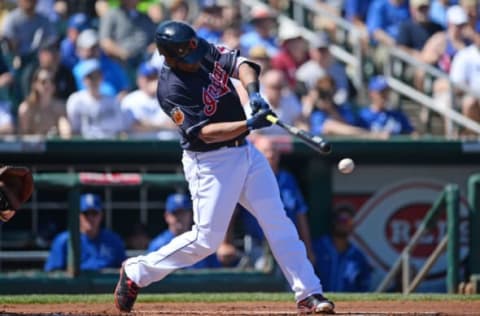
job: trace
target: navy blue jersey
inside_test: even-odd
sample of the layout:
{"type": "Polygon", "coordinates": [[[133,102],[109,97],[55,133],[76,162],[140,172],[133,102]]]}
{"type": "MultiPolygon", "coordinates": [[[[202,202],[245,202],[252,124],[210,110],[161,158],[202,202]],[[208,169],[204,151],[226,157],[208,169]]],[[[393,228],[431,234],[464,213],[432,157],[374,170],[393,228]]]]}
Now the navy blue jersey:
{"type": "MultiPolygon", "coordinates": [[[[169,115],[179,128],[182,137],[181,146],[187,150],[204,152],[220,148],[229,144],[232,140],[223,142],[208,144],[199,139],[198,135],[202,127],[210,123],[242,121],[246,119],[242,104],[232,83],[230,77],[235,74],[239,55],[238,51],[225,49],[209,43],[209,50],[201,61],[201,67],[195,72],[185,72],[171,68],[165,65],[160,72],[157,94],[160,106],[169,115]]],[[[244,138],[248,132],[238,138],[244,138]]]]}

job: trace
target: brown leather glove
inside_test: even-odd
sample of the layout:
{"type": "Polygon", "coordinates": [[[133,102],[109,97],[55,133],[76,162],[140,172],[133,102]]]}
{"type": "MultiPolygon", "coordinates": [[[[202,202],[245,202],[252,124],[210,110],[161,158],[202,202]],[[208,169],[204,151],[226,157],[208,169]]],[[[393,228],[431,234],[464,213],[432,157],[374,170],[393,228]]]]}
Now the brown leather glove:
{"type": "Polygon", "coordinates": [[[33,179],[31,171],[27,167],[7,166],[2,166],[0,169],[0,221],[6,222],[12,218],[19,207],[29,199],[33,190],[33,179]]]}

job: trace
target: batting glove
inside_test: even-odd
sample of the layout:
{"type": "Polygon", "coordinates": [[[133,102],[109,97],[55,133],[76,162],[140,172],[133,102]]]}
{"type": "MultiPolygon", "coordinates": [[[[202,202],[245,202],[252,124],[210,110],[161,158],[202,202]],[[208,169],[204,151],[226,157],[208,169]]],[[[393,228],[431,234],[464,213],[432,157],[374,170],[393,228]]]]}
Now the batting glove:
{"type": "Polygon", "coordinates": [[[267,101],[263,98],[259,92],[256,92],[249,95],[250,101],[250,105],[252,112],[252,116],[256,114],[259,110],[266,110],[270,109],[270,107],[267,101]]]}
{"type": "Polygon", "coordinates": [[[272,125],[272,122],[267,119],[268,114],[269,115],[276,116],[271,109],[260,109],[256,114],[249,118],[246,122],[247,126],[249,130],[253,130],[262,128],[267,127],[272,125]]]}

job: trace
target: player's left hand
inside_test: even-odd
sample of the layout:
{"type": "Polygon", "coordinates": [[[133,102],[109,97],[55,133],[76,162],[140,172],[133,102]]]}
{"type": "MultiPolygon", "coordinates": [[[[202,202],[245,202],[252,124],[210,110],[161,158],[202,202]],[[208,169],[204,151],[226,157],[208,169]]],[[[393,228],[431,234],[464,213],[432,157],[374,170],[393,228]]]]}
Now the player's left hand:
{"type": "Polygon", "coordinates": [[[249,96],[250,100],[250,105],[252,112],[252,116],[256,114],[259,110],[266,110],[270,109],[270,107],[267,101],[263,98],[259,92],[254,92],[256,93],[253,93],[249,96]]]}
{"type": "Polygon", "coordinates": [[[267,115],[276,116],[271,109],[261,109],[254,115],[246,121],[247,127],[251,130],[258,129],[270,126],[272,125],[272,122],[267,119],[267,115]]]}

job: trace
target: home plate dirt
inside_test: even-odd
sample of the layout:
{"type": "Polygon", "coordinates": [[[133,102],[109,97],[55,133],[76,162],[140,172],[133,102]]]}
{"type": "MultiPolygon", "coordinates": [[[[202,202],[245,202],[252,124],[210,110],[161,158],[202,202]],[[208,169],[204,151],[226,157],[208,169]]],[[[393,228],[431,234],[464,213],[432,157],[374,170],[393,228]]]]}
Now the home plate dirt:
{"type": "MultiPolygon", "coordinates": [[[[97,303],[55,304],[41,304],[23,305],[4,304],[0,303],[0,315],[107,315],[143,315],[147,316],[154,315],[200,315],[204,316],[239,315],[297,315],[294,302],[273,302],[269,301],[217,303],[200,302],[170,303],[137,303],[133,312],[129,314],[121,314],[116,311],[113,304],[97,303]]],[[[343,301],[336,303],[337,315],[398,316],[417,316],[480,315],[480,301],[456,301],[452,300],[442,301],[353,301],[349,302],[343,301]]]]}

